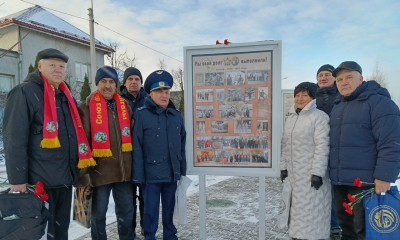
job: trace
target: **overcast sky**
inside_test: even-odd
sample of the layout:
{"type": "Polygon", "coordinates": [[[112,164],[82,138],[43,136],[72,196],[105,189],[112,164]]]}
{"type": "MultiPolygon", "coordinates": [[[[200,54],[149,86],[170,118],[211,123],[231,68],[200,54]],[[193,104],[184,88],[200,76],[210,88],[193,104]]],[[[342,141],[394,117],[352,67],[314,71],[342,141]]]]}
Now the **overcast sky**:
{"type": "MultiPolygon", "coordinates": [[[[368,77],[372,72],[375,62],[379,61],[382,70],[388,78],[388,87],[394,101],[400,104],[400,1],[396,0],[338,0],[326,1],[304,0],[300,1],[284,0],[206,0],[199,1],[183,0],[93,0],[95,21],[116,31],[178,60],[173,60],[114,33],[100,26],[95,25],[95,35],[98,40],[109,39],[121,42],[121,49],[127,49],[131,57],[135,54],[138,59],[137,66],[142,72],[144,78],[156,69],[159,59],[164,59],[168,70],[183,67],[183,46],[214,45],[216,40],[222,41],[226,39],[234,43],[252,42],[266,40],[282,40],[282,78],[282,88],[291,89],[302,81],[316,81],[316,71],[322,65],[328,63],[336,67],[343,61],[350,60],[356,61],[362,66],[364,77],[368,77]]],[[[29,2],[81,17],[86,18],[91,4],[91,0],[29,0],[29,2]]],[[[16,0],[0,0],[0,17],[34,6],[31,4],[16,0]]],[[[52,13],[88,33],[90,25],[87,21],[47,9],[52,13]]]]}

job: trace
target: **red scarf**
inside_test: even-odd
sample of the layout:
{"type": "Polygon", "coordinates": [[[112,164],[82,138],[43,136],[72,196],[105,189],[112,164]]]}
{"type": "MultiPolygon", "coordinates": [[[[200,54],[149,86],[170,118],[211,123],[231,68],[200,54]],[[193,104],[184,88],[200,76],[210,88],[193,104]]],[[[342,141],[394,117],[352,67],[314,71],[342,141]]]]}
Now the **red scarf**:
{"type": "MultiPolygon", "coordinates": [[[[58,137],[58,121],[56,108],[55,95],[55,90],[53,86],[49,83],[45,77],[41,73],[41,76],[44,81],[44,115],[43,138],[40,145],[43,148],[57,148],[61,147],[58,137]]],[[[75,102],[68,88],[64,82],[59,84],[59,89],[64,93],[68,100],[69,109],[71,113],[74,125],[77,138],[78,146],[78,153],[79,157],[78,168],[85,168],[89,166],[97,165],[93,158],[90,149],[78,112],[75,102]]]]}
{"type": "MultiPolygon", "coordinates": [[[[108,118],[107,106],[106,102],[104,98],[99,91],[96,91],[89,104],[90,118],[91,133],[93,154],[94,157],[109,157],[113,155],[110,148],[109,129],[108,118]]],[[[124,99],[116,93],[114,93],[113,98],[115,100],[120,129],[122,144],[122,151],[127,152],[132,151],[132,147],[130,131],[130,123],[129,116],[126,104],[124,99]]]]}

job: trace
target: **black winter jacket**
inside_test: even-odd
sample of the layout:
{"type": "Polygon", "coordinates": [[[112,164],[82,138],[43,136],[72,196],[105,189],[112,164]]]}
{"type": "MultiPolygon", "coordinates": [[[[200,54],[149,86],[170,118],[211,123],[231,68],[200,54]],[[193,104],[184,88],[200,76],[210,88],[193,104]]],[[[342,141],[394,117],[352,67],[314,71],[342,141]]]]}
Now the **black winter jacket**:
{"type": "Polygon", "coordinates": [[[140,89],[138,94],[136,98],[131,94],[129,93],[124,85],[121,85],[120,88],[121,97],[123,97],[129,105],[130,106],[133,113],[134,114],[137,108],[144,106],[144,102],[147,95],[143,87],[140,89]]]}
{"type": "Polygon", "coordinates": [[[320,88],[318,87],[316,94],[316,100],[317,108],[325,112],[325,113],[329,115],[334,105],[334,102],[337,98],[339,96],[339,92],[336,85],[336,81],[335,81],[333,86],[332,87],[320,88]]]}
{"type": "Polygon", "coordinates": [[[55,94],[58,122],[59,129],[58,136],[61,146],[60,148],[41,148],[40,144],[43,138],[44,104],[44,83],[39,71],[37,70],[27,76],[24,82],[11,90],[8,95],[4,113],[3,126],[3,133],[6,165],[9,183],[14,185],[27,183],[34,184],[38,181],[42,181],[45,187],[67,187],[72,185],[77,179],[79,175],[79,171],[77,167],[78,159],[78,154],[77,139],[74,126],[68,104],[68,100],[62,91],[55,89],[55,94]]]}

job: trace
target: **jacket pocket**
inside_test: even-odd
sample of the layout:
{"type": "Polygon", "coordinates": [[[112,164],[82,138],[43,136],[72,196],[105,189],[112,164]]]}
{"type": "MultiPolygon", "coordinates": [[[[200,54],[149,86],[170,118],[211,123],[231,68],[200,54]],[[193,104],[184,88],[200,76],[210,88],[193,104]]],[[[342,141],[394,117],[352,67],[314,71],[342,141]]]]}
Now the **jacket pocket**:
{"type": "Polygon", "coordinates": [[[152,157],[147,157],[146,162],[149,164],[162,164],[160,163],[164,162],[164,157],[162,156],[154,156],[152,157]]]}
{"type": "Polygon", "coordinates": [[[32,128],[31,126],[30,133],[34,135],[41,134],[43,133],[43,126],[34,124],[32,128]]]}

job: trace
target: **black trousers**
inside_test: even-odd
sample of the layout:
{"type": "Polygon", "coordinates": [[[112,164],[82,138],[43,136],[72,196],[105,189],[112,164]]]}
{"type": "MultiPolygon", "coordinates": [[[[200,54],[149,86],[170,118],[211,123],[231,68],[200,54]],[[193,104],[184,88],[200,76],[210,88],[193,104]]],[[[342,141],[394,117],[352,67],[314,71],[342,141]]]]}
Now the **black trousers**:
{"type": "Polygon", "coordinates": [[[49,212],[50,214],[48,222],[47,240],[68,240],[68,231],[70,222],[70,218],[72,197],[72,186],[67,187],[55,188],[45,188],[46,193],[49,195],[48,204],[49,202],[49,212]]]}
{"type": "Polygon", "coordinates": [[[144,206],[144,202],[142,188],[136,184],[132,184],[134,200],[134,208],[133,225],[133,229],[135,229],[137,224],[136,220],[137,212],[137,199],[139,203],[140,224],[141,228],[143,228],[143,220],[144,206]],[[137,191],[137,187],[139,189],[139,193],[140,194],[136,195],[137,191]]]}
{"type": "Polygon", "coordinates": [[[366,235],[365,224],[365,211],[364,206],[362,201],[354,205],[352,216],[346,212],[342,202],[350,203],[346,196],[349,194],[354,195],[360,193],[364,190],[371,188],[369,187],[362,187],[343,185],[334,185],[334,201],[336,216],[342,230],[342,240],[364,240],[366,235]]]}

